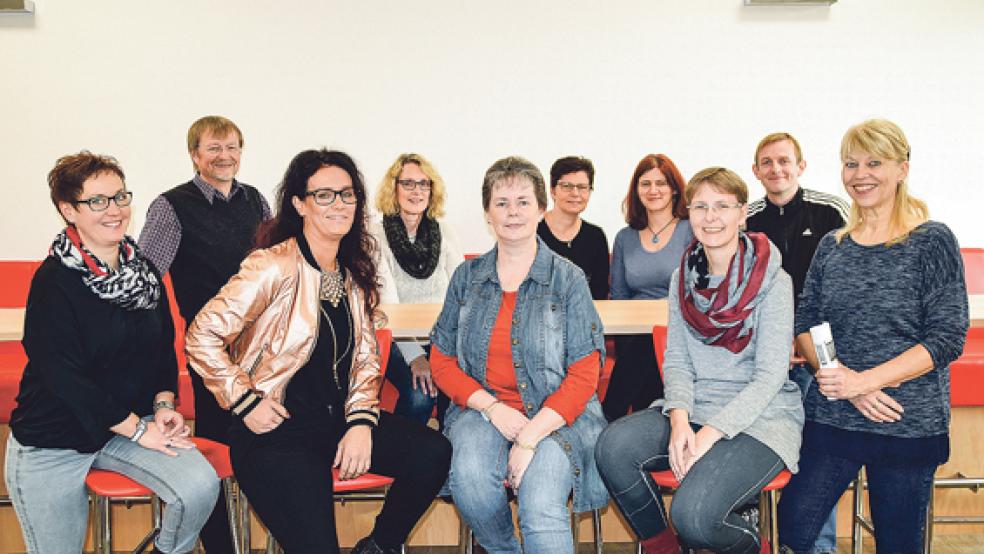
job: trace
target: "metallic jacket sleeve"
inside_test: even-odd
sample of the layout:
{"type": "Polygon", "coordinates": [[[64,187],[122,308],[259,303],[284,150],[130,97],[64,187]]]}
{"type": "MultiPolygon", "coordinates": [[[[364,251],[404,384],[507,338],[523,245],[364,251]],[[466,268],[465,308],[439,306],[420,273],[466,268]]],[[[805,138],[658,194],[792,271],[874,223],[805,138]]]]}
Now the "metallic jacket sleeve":
{"type": "Polygon", "coordinates": [[[240,270],[198,314],[188,328],[185,348],[188,361],[192,368],[203,377],[204,383],[215,396],[220,406],[228,410],[233,403],[254,387],[248,371],[235,362],[230,354],[230,348],[244,330],[262,314],[271,303],[281,279],[281,270],[267,250],[258,250],[250,255],[242,264],[240,270]]]}

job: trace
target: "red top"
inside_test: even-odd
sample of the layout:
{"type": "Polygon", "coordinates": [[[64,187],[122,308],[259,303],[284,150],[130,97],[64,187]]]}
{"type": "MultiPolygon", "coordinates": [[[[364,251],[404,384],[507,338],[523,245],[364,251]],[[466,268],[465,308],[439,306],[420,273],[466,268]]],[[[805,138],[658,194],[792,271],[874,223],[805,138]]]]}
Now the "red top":
{"type": "MultiPolygon", "coordinates": [[[[500,402],[532,416],[523,406],[512,355],[511,332],[517,295],[516,291],[504,293],[490,339],[486,376],[490,391],[500,402]]],[[[578,415],[582,413],[588,400],[597,388],[600,368],[600,353],[596,350],[569,366],[567,374],[556,391],[547,398],[543,405],[559,413],[568,424],[572,424],[578,415]]],[[[465,408],[469,396],[482,389],[482,385],[460,368],[455,357],[447,356],[436,347],[432,347],[430,360],[433,380],[457,404],[465,408]]]]}

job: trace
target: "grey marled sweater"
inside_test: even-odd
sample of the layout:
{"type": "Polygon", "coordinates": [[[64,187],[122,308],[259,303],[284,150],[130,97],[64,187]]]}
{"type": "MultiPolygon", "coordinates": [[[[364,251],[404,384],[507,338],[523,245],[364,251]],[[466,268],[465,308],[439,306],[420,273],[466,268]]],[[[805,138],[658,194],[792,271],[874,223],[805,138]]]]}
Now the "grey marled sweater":
{"type": "Polygon", "coordinates": [[[830,322],[838,358],[844,366],[863,372],[896,357],[917,344],[924,346],[932,357],[934,369],[895,388],[882,389],[904,407],[903,419],[894,423],[876,423],[866,419],[848,400],[828,401],[813,384],[805,400],[807,416],[810,420],[844,429],[908,438],[928,437],[947,433],[950,414],[949,385],[949,364],[961,355],[969,323],[968,302],[962,261],[957,240],[947,226],[930,220],[916,228],[904,242],[896,245],[860,245],[847,236],[838,245],[832,231],[821,240],[808,273],[796,315],[795,330],[798,334],[823,321],[830,322]]]}

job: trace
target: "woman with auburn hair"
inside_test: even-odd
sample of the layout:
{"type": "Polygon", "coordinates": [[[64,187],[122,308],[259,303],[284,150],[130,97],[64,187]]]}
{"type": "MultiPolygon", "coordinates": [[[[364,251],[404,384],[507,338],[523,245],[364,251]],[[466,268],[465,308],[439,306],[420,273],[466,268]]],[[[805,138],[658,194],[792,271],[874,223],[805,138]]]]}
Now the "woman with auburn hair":
{"type": "Polygon", "coordinates": [[[380,371],[374,324],[378,296],[376,288],[375,241],[367,232],[365,185],[353,160],[342,151],[306,150],[293,158],[278,189],[278,215],[260,227],[256,249],[243,263],[240,270],[201,311],[189,327],[185,345],[189,361],[221,404],[236,417],[229,433],[232,462],[236,477],[257,513],[287,552],[339,552],[334,519],[332,467],[343,481],[371,472],[395,478],[371,534],[359,541],[352,552],[363,554],[397,552],[446,479],[451,447],[440,434],[417,423],[378,410],[380,371]]]}
{"type": "Polygon", "coordinates": [[[431,333],[434,379],[453,402],[447,413],[444,430],[454,448],[448,487],[463,520],[472,528],[479,543],[490,553],[574,553],[567,499],[578,513],[606,506],[608,498],[594,462],[593,445],[605,422],[595,394],[604,348],[603,329],[581,268],[547,248],[535,231],[547,205],[545,181],[536,166],[521,157],[509,157],[494,162],[486,172],[481,191],[484,213],[497,242],[492,250],[461,265],[454,274],[440,315],[431,333]],[[504,480],[516,494],[523,545],[517,539],[504,480]]]}
{"type": "Polygon", "coordinates": [[[877,552],[921,553],[926,524],[926,512],[937,467],[948,459],[950,407],[949,364],[961,355],[969,324],[967,291],[959,245],[946,224],[930,220],[926,204],[910,195],[908,181],[910,146],[902,130],[890,121],[875,119],[850,127],[841,142],[842,180],[853,206],[845,228],[829,233],[821,241],[812,262],[796,314],[795,329],[798,349],[816,372],[816,380],[806,392],[801,472],[785,487],[779,506],[779,541],[796,553],[808,553],[831,509],[863,466],[866,471],[877,552]],[[836,368],[821,368],[809,329],[828,321],[836,349],[836,368]]]}
{"type": "Polygon", "coordinates": [[[713,166],[696,174],[687,186],[686,195],[696,240],[690,244],[673,272],[668,296],[669,316],[665,363],[666,395],[650,408],[639,410],[609,425],[598,440],[595,454],[602,475],[618,507],[637,535],[646,554],[679,554],[681,543],[691,548],[731,554],[772,551],[751,520],[738,510],[756,499],[764,486],[785,468],[796,471],[804,413],[797,385],[788,379],[793,314],[792,281],[782,268],[779,252],[764,234],[741,232],[747,216],[748,187],[732,170],[713,166]],[[669,509],[676,536],[668,526],[667,513],[650,471],[671,469],[680,484],[669,509]]]}
{"type": "Polygon", "coordinates": [[[129,477],[152,490],[165,503],[163,518],[154,543],[154,552],[184,553],[193,551],[200,531],[215,505],[220,483],[213,468],[191,441],[189,428],[175,407],[178,373],[174,344],[174,326],[161,276],[126,231],[131,218],[133,193],[126,188],[123,171],[115,159],[84,152],[60,158],[48,176],[51,199],[67,226],[57,235],[48,254],[32,279],[25,316],[23,344],[27,357],[7,442],[5,479],[29,554],[75,554],[82,552],[88,520],[89,497],[84,479],[91,468],[109,470],[129,477]]]}
{"type": "MultiPolygon", "coordinates": [[[[611,297],[615,300],[638,299],[661,299],[667,296],[671,274],[679,265],[681,256],[694,238],[689,221],[683,191],[686,181],[670,158],[663,154],[648,154],[638,163],[633,173],[622,207],[628,226],[620,230],[614,239],[611,269],[611,297]]],[[[616,360],[603,405],[606,417],[612,421],[626,414],[630,409],[641,410],[663,395],[663,385],[653,347],[651,334],[616,337],[616,360]]]]}
{"type": "MultiPolygon", "coordinates": [[[[443,180],[431,164],[420,154],[409,153],[398,156],[381,181],[377,190],[376,207],[383,217],[370,228],[380,245],[380,293],[382,303],[439,303],[443,300],[453,272],[464,259],[452,228],[439,219],[444,215],[445,186],[443,180]]],[[[447,397],[440,394],[432,379],[427,353],[429,346],[423,346],[414,340],[396,341],[385,375],[400,393],[394,412],[422,423],[427,423],[436,404],[438,408],[438,422],[442,422],[448,403],[447,397]]]]}

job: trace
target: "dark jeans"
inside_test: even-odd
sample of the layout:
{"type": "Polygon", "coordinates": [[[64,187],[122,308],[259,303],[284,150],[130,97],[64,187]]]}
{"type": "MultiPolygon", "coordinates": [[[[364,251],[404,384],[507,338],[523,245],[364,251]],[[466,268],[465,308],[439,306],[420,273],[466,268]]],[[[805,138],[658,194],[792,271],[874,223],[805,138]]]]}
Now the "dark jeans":
{"type": "MultiPolygon", "coordinates": [[[[228,434],[232,418],[229,412],[219,406],[213,394],[205,387],[202,377],[188,365],[194,395],[195,417],[194,426],[196,436],[210,439],[228,445],[228,434]]],[[[232,543],[227,514],[224,489],[220,488],[218,498],[214,509],[200,532],[200,538],[208,554],[232,554],[234,551],[232,543]]]]}
{"type": "MultiPolygon", "coordinates": [[[[760,492],[785,466],[777,454],[756,439],[742,433],[732,439],[721,439],[692,467],[673,496],[670,516],[681,543],[693,548],[702,548],[724,553],[758,553],[761,546],[758,530],[734,511],[757,498],[760,492]]],[[[666,509],[650,472],[669,469],[668,446],[671,428],[669,419],[657,409],[645,409],[622,418],[608,426],[601,434],[596,445],[596,460],[603,479],[619,509],[641,541],[653,537],[669,528],[666,509]]]]}
{"type": "MultiPolygon", "coordinates": [[[[392,342],[390,350],[390,354],[386,370],[385,376],[394,386],[399,394],[394,413],[426,425],[436,405],[437,409],[437,420],[442,426],[444,415],[450,402],[448,397],[442,393],[438,393],[438,397],[432,397],[420,388],[414,388],[411,369],[408,362],[404,359],[395,342],[392,342]]],[[[430,344],[424,346],[425,352],[429,354],[430,344]]]]}
{"type": "Polygon", "coordinates": [[[615,361],[606,395],[602,405],[605,416],[609,421],[613,421],[627,414],[630,408],[635,412],[649,407],[653,401],[663,396],[663,383],[659,370],[651,334],[643,335],[625,335],[615,337],[616,354],[615,361]]]}
{"type": "MultiPolygon", "coordinates": [[[[257,514],[287,553],[339,553],[334,517],[332,465],[343,424],[327,419],[301,421],[292,417],[272,432],[259,435],[253,434],[238,420],[230,432],[232,465],[239,483],[257,514]]],[[[395,548],[405,541],[413,527],[430,505],[446,479],[451,457],[451,444],[438,432],[401,417],[382,412],[379,424],[372,432],[372,452],[370,472],[395,478],[371,534],[380,546],[395,548]]]]}
{"type": "Polygon", "coordinates": [[[809,553],[829,513],[861,468],[865,466],[869,489],[869,501],[875,532],[876,551],[895,554],[920,553],[926,524],[926,511],[937,464],[911,465],[893,460],[849,459],[832,453],[812,449],[804,442],[799,463],[799,471],[783,490],[778,509],[779,541],[798,554],[809,553]]]}

